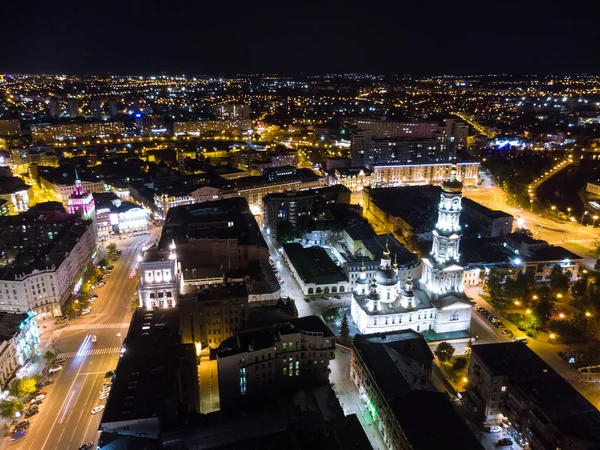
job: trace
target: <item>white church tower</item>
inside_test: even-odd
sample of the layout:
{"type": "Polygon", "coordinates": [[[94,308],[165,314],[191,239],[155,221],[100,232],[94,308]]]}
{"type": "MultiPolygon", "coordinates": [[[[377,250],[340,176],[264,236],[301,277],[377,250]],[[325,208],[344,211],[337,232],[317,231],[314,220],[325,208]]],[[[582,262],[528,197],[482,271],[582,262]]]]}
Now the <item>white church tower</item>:
{"type": "Polygon", "coordinates": [[[463,292],[463,276],[464,268],[459,264],[460,256],[460,242],[462,234],[459,222],[461,210],[461,201],[462,183],[456,177],[456,164],[451,167],[450,177],[442,185],[442,191],[438,211],[438,219],[433,234],[433,242],[430,257],[423,259],[423,273],[421,279],[421,286],[425,288],[432,297],[454,292],[458,293],[463,292]]]}

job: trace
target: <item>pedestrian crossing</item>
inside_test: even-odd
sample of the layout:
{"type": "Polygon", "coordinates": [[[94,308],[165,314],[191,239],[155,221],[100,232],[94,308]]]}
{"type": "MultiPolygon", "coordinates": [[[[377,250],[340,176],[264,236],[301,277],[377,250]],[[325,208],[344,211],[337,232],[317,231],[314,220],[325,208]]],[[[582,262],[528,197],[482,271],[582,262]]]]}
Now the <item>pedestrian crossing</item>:
{"type": "Polygon", "coordinates": [[[76,356],[91,356],[102,355],[106,354],[119,353],[121,348],[116,347],[114,348],[110,348],[96,349],[83,351],[60,353],[57,355],[57,359],[64,358],[72,358],[76,356]]]}
{"type": "Polygon", "coordinates": [[[128,328],[130,324],[128,323],[118,323],[100,324],[96,324],[93,323],[89,324],[84,324],[70,325],[64,329],[67,331],[76,330],[101,329],[115,329],[128,328]]]}

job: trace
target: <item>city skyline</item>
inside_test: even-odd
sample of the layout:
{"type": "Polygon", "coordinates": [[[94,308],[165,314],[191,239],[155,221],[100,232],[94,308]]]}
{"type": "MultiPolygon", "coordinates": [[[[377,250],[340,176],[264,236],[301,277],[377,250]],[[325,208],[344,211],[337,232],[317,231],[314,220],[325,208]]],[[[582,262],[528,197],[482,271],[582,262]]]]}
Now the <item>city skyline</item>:
{"type": "Polygon", "coordinates": [[[299,8],[292,8],[275,3],[249,6],[239,3],[196,5],[185,2],[172,2],[166,7],[152,0],[139,5],[104,2],[92,9],[84,5],[10,4],[0,19],[0,50],[4,56],[0,66],[2,72],[80,73],[85,72],[154,73],[158,72],[224,75],[239,73],[274,73],[285,74],[345,72],[420,74],[535,73],[598,73],[600,64],[594,56],[595,39],[593,21],[599,6],[590,4],[585,8],[556,1],[546,2],[506,3],[495,9],[469,2],[458,5],[436,2],[425,5],[405,5],[385,1],[368,10],[359,2],[304,4],[299,8]]]}

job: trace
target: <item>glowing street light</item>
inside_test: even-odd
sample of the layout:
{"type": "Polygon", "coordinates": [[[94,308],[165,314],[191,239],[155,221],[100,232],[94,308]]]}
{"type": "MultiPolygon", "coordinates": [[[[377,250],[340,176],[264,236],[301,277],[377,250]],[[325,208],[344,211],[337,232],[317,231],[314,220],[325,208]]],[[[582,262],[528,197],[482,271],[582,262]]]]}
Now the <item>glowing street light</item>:
{"type": "Polygon", "coordinates": [[[557,336],[553,333],[552,333],[549,335],[550,339],[555,339],[556,337],[557,336]]]}
{"type": "Polygon", "coordinates": [[[526,312],[527,315],[530,315],[532,311],[530,310],[532,309],[527,309],[526,312]]]}
{"type": "Polygon", "coordinates": [[[560,314],[559,312],[559,316],[562,320],[563,319],[565,318],[565,314],[561,312],[560,314]]]}
{"type": "Polygon", "coordinates": [[[591,317],[592,315],[590,311],[586,311],[585,314],[586,317],[591,317]]]}
{"type": "Polygon", "coordinates": [[[517,307],[518,306],[522,303],[518,300],[515,300],[514,303],[517,307]]]}
{"type": "Polygon", "coordinates": [[[538,296],[537,295],[533,295],[533,300],[537,300],[538,298],[538,296]]]}

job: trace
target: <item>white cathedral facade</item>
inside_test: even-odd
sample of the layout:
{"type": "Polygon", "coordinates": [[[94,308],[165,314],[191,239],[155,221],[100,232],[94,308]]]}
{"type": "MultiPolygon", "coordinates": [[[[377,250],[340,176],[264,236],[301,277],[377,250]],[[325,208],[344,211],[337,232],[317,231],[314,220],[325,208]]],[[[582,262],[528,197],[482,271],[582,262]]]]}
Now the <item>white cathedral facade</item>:
{"type": "Polygon", "coordinates": [[[463,281],[463,268],[460,264],[460,249],[461,231],[459,223],[461,208],[462,183],[456,179],[456,169],[454,165],[451,170],[450,178],[442,184],[442,191],[438,211],[438,219],[433,235],[432,249],[429,257],[423,259],[423,269],[420,281],[421,289],[415,289],[410,278],[404,286],[400,285],[397,265],[392,263],[391,255],[387,248],[382,257],[380,267],[370,283],[363,268],[356,283],[351,305],[351,313],[353,320],[362,334],[389,332],[406,329],[412,329],[418,332],[430,330],[436,333],[443,333],[468,330],[471,320],[472,304],[464,294],[463,281]]]}

